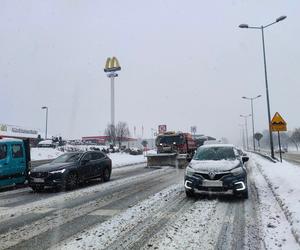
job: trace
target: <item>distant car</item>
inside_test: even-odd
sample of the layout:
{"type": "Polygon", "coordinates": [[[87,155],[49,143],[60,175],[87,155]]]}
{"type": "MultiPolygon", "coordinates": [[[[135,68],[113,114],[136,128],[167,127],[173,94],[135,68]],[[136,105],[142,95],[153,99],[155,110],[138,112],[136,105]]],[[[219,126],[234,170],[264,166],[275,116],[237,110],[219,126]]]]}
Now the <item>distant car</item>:
{"type": "Polygon", "coordinates": [[[196,192],[205,192],[209,191],[216,192],[230,192],[235,195],[247,199],[248,197],[247,176],[247,172],[244,163],[249,160],[249,156],[241,156],[240,154],[234,145],[220,144],[216,144],[214,145],[204,145],[198,148],[192,160],[187,167],[184,180],[185,191],[187,196],[190,197],[194,196],[196,192]]]}
{"type": "MultiPolygon", "coordinates": [[[[281,148],[281,153],[285,153],[288,152],[287,148],[285,147],[283,148],[281,148]]],[[[280,153],[280,149],[279,148],[275,150],[275,153],[280,153]]]]}
{"type": "Polygon", "coordinates": [[[66,153],[60,156],[48,164],[46,164],[36,167],[29,172],[29,186],[35,191],[42,191],[46,187],[52,187],[60,189],[62,188],[69,189],[74,189],[79,183],[95,178],[101,177],[105,181],[109,181],[111,173],[112,168],[112,164],[111,160],[107,155],[102,152],[98,151],[89,151],[87,152],[78,152],[66,153]]]}

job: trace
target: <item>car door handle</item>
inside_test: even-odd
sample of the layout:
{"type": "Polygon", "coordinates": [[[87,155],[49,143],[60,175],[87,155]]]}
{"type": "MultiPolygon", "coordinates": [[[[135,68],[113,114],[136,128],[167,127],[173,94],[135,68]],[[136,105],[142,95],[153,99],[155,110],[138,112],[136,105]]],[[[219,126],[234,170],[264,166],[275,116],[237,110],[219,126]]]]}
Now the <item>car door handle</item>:
{"type": "Polygon", "coordinates": [[[8,165],[8,163],[4,163],[3,165],[8,165]]]}

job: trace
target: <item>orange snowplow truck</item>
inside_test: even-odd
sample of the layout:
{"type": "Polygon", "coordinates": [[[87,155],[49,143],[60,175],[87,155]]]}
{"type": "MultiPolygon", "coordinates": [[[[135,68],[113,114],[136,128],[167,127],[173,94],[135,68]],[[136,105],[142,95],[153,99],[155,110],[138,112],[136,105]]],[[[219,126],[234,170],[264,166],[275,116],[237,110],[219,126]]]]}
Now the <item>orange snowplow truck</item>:
{"type": "Polygon", "coordinates": [[[178,133],[172,132],[166,132],[157,136],[156,141],[157,152],[158,154],[165,153],[170,153],[187,154],[190,159],[193,157],[194,153],[197,148],[196,143],[192,137],[191,134],[187,133],[177,132],[178,133]]]}

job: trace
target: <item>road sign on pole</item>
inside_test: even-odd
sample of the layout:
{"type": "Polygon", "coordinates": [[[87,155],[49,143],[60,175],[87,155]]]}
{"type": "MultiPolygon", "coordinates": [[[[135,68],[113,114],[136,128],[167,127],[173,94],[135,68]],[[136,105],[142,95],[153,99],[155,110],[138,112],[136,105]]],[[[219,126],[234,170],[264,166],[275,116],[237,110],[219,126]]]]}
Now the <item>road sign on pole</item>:
{"type": "Polygon", "coordinates": [[[287,124],[280,114],[277,111],[272,119],[271,124],[272,133],[273,132],[277,132],[278,134],[279,152],[280,156],[280,160],[282,163],[282,152],[280,140],[280,131],[287,131],[287,124]]]}
{"type": "Polygon", "coordinates": [[[272,119],[271,124],[272,132],[283,131],[287,131],[287,124],[280,114],[277,112],[276,112],[272,119]]]}
{"type": "Polygon", "coordinates": [[[167,130],[167,125],[160,125],[159,124],[158,129],[159,134],[165,133],[167,130]]]}

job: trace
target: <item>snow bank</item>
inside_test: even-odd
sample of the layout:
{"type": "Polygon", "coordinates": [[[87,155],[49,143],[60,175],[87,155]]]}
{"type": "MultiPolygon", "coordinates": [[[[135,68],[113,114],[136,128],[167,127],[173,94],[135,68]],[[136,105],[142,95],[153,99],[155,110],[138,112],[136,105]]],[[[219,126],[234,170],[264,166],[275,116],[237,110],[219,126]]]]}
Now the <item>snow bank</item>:
{"type": "Polygon", "coordinates": [[[31,160],[34,161],[43,160],[54,159],[64,153],[56,149],[52,148],[31,148],[31,160]]]}
{"type": "MultiPolygon", "coordinates": [[[[107,154],[112,161],[112,165],[114,169],[115,168],[129,165],[134,164],[145,163],[147,158],[143,155],[132,155],[125,153],[109,153],[111,154],[107,154]]],[[[56,149],[52,148],[31,148],[31,159],[32,161],[45,160],[55,159],[57,157],[65,153],[56,149]]],[[[83,150],[88,149],[88,147],[81,147],[77,149],[83,150]]]]}
{"type": "Polygon", "coordinates": [[[134,164],[142,163],[146,162],[146,158],[142,155],[130,155],[126,153],[112,153],[108,154],[109,157],[112,161],[112,167],[115,168],[124,166],[134,164]]]}
{"type": "Polygon", "coordinates": [[[291,225],[293,233],[299,244],[300,242],[300,187],[299,183],[300,179],[300,167],[289,163],[284,161],[283,163],[273,163],[258,156],[252,153],[251,157],[256,165],[260,170],[263,175],[281,207],[284,213],[291,225]]]}

